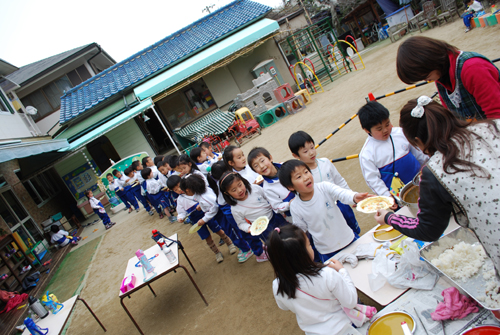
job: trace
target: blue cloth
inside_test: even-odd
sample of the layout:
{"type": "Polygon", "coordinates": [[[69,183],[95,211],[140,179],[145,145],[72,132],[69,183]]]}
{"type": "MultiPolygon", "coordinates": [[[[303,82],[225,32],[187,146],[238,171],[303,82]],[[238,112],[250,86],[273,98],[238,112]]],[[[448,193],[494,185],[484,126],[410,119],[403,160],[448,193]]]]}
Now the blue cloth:
{"type": "MultiPolygon", "coordinates": [[[[107,213],[100,213],[98,209],[93,209],[93,210],[99,217],[102,221],[105,226],[106,226],[111,222],[109,217],[107,213]]],[[[99,203],[101,206],[103,205],[99,202],[99,203]]]]}
{"type": "Polygon", "coordinates": [[[277,214],[273,212],[273,216],[271,220],[269,222],[267,229],[259,235],[264,241],[267,241],[268,236],[276,227],[280,227],[289,224],[284,218],[281,214],[277,214]]]}
{"type": "Polygon", "coordinates": [[[238,227],[232,215],[230,205],[227,204],[223,206],[219,206],[220,210],[218,212],[222,214],[221,223],[223,229],[226,233],[232,240],[236,247],[237,247],[244,253],[248,252],[250,249],[248,242],[242,237],[241,231],[238,227]],[[229,235],[228,233],[229,232],[233,235],[229,235]]]}
{"type": "Polygon", "coordinates": [[[253,252],[256,256],[260,256],[262,254],[263,250],[263,244],[259,236],[253,236],[250,234],[240,230],[243,240],[245,240],[248,244],[253,252]]]}
{"type": "Polygon", "coordinates": [[[355,235],[359,238],[360,228],[355,216],[355,215],[352,209],[349,205],[344,204],[339,201],[337,201],[337,205],[341,212],[348,225],[353,231],[355,235]]]}
{"type": "Polygon", "coordinates": [[[145,209],[149,212],[151,209],[151,208],[148,202],[144,196],[143,197],[141,193],[141,189],[140,185],[138,185],[136,186],[131,188],[131,191],[135,198],[141,202],[145,209]]]}
{"type": "Polygon", "coordinates": [[[463,21],[464,25],[468,28],[472,27],[471,26],[470,20],[474,17],[474,14],[470,13],[463,15],[463,21]]]}
{"type": "MultiPolygon", "coordinates": [[[[201,239],[204,240],[210,236],[211,235],[208,229],[209,228],[213,233],[217,233],[218,232],[222,229],[217,221],[215,217],[214,217],[202,226],[197,232],[201,239]]],[[[200,220],[198,219],[195,220],[192,216],[198,213],[194,213],[191,216],[191,221],[195,224],[200,220]]],[[[199,218],[201,219],[204,215],[205,214],[201,211],[195,211],[200,213],[203,215],[199,218]]]]}
{"type": "Polygon", "coordinates": [[[384,182],[386,186],[390,189],[393,177],[393,171],[398,174],[398,176],[405,185],[412,180],[419,172],[421,167],[418,161],[410,151],[406,155],[400,158],[392,163],[385,166],[379,169],[381,174],[381,178],[384,182]]]}

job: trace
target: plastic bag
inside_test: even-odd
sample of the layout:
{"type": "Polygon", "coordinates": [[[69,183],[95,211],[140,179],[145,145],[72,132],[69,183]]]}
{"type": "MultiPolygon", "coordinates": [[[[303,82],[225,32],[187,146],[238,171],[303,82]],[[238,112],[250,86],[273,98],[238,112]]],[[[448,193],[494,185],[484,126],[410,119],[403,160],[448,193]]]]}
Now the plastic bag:
{"type": "Polygon", "coordinates": [[[405,240],[400,244],[404,251],[402,255],[396,271],[391,275],[387,277],[387,281],[393,286],[400,289],[412,288],[424,290],[431,290],[439,279],[439,277],[436,273],[432,271],[428,264],[421,260],[418,245],[412,241],[405,240]]]}
{"type": "Polygon", "coordinates": [[[376,252],[376,256],[372,263],[372,273],[368,275],[369,285],[372,291],[374,292],[378,290],[384,286],[387,280],[386,279],[393,274],[396,270],[396,266],[397,260],[394,256],[395,256],[395,252],[387,248],[381,248],[376,252]]]}

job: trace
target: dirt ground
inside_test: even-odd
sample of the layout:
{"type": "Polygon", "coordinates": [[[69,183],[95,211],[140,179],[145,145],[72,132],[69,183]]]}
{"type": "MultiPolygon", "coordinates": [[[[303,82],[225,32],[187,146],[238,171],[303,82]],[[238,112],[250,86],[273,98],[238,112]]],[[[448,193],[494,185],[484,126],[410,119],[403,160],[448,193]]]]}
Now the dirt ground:
{"type": "MultiPolygon", "coordinates": [[[[97,251],[84,287],[81,293],[107,328],[109,334],[137,334],[136,330],[120,305],[118,296],[127,261],[138,248],[148,249],[153,243],[150,237],[151,229],[159,229],[166,236],[177,232],[198,272],[193,275],[210,306],[206,307],[185,274],[180,272],[170,274],[151,284],[159,297],[154,298],[150,291],[145,289],[135,293],[125,302],[146,334],[213,334],[217,333],[236,334],[301,334],[293,313],[280,310],[275,303],[271,289],[273,274],[270,263],[257,263],[254,258],[242,264],[237,263],[236,255],[229,256],[226,245],[221,248],[225,258],[223,263],[217,265],[213,254],[197,235],[188,235],[188,225],[159,220],[157,215],[152,219],[143,211],[131,214],[106,233],[97,251]]],[[[314,95],[312,104],[308,105],[306,110],[283,119],[243,146],[245,154],[256,146],[264,146],[270,151],[276,161],[283,161],[291,158],[287,145],[289,135],[298,130],[305,130],[318,142],[349,118],[363,105],[368,92],[372,92],[377,96],[405,87],[396,74],[395,59],[398,46],[406,37],[394,43],[386,42],[381,46],[364,55],[366,69],[348,75],[327,86],[325,93],[314,95]]],[[[500,25],[486,28],[477,28],[466,34],[461,19],[454,22],[425,32],[423,35],[445,40],[463,50],[477,51],[492,59],[500,57],[500,25]]],[[[355,119],[318,149],[318,157],[336,158],[359,153],[366,136],[355,119]]],[[[432,83],[379,101],[390,110],[393,123],[398,125],[398,112],[405,102],[422,94],[432,95],[436,90],[432,83]]],[[[98,334],[103,332],[82,305],[78,304],[67,334],[98,334]]],[[[358,159],[336,163],[338,169],[354,191],[369,191],[361,175],[358,159]]],[[[355,213],[364,233],[376,223],[371,216],[355,213]]],[[[181,262],[187,264],[182,255],[181,262]]]]}

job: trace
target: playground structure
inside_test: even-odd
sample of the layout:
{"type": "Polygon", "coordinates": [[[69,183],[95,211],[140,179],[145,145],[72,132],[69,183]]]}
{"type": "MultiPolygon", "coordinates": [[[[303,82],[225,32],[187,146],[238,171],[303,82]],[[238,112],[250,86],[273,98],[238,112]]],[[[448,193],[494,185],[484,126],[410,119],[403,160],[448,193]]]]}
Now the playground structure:
{"type": "MultiPolygon", "coordinates": [[[[289,61],[289,70],[295,81],[300,89],[307,89],[310,94],[320,93],[320,89],[325,84],[333,81],[341,76],[353,71],[364,69],[364,64],[356,46],[345,40],[338,40],[329,20],[325,19],[293,34],[279,44],[284,53],[289,61]]],[[[345,39],[349,38],[354,39],[348,35],[345,39]]]]}

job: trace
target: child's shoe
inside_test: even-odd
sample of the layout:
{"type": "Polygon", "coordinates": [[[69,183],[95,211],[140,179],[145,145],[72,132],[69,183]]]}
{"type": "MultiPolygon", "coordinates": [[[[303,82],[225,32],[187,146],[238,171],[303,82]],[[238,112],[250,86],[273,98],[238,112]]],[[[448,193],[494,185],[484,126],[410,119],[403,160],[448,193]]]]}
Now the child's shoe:
{"type": "Polygon", "coordinates": [[[140,211],[140,210],[139,206],[138,208],[135,209],[137,213],[138,212],[140,211]]]}
{"type": "Polygon", "coordinates": [[[109,224],[105,226],[105,229],[108,230],[112,228],[114,226],[110,224],[109,224]]]}
{"type": "Polygon", "coordinates": [[[154,209],[152,209],[148,212],[150,216],[153,216],[155,212],[154,209]]]}
{"type": "Polygon", "coordinates": [[[229,250],[229,254],[231,255],[237,252],[238,250],[238,249],[234,244],[234,243],[228,246],[229,250]]]}
{"type": "Polygon", "coordinates": [[[161,212],[159,214],[159,218],[162,219],[163,219],[165,215],[161,212]]]}
{"type": "Polygon", "coordinates": [[[128,208],[128,213],[130,214],[132,212],[132,208],[130,208],[132,207],[128,208]]]}
{"type": "Polygon", "coordinates": [[[215,255],[217,263],[221,263],[223,260],[223,256],[221,252],[220,252],[215,255]]]}
{"type": "Polygon", "coordinates": [[[169,219],[170,223],[173,223],[177,221],[177,217],[175,216],[170,216],[169,219]]]}
{"type": "Polygon", "coordinates": [[[254,255],[252,250],[250,248],[250,250],[244,253],[240,250],[240,251],[237,258],[238,258],[238,262],[242,263],[246,261],[252,256],[254,255]]]}
{"type": "Polygon", "coordinates": [[[267,253],[264,250],[261,255],[257,256],[256,257],[257,262],[263,262],[268,261],[267,253]]]}
{"type": "Polygon", "coordinates": [[[83,237],[76,237],[79,242],[82,238],[83,237]]]}

